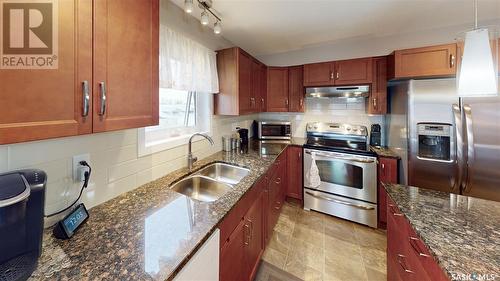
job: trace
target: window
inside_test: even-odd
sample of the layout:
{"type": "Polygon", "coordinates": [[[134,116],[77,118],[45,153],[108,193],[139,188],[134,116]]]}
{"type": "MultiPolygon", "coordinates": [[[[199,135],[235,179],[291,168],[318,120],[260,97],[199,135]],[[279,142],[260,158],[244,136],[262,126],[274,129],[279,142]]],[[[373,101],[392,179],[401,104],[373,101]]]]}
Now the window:
{"type": "Polygon", "coordinates": [[[195,132],[210,133],[212,114],[212,93],[218,93],[218,81],[215,52],[181,34],[174,31],[163,25],[160,25],[160,62],[159,75],[160,79],[159,102],[160,121],[158,126],[150,127],[139,130],[139,156],[145,155],[185,144],[190,136],[195,132]]]}

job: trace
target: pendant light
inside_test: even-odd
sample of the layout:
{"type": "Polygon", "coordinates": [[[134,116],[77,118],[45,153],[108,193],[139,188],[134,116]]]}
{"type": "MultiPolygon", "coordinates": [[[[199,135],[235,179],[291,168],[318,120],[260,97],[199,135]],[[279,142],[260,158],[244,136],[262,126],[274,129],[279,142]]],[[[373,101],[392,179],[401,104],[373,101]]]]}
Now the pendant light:
{"type": "Polygon", "coordinates": [[[214,28],[213,29],[215,34],[221,34],[222,30],[221,24],[218,20],[214,25],[214,28]]]}
{"type": "Polygon", "coordinates": [[[201,13],[201,17],[200,20],[201,24],[205,26],[209,24],[209,18],[208,14],[206,10],[205,10],[201,13]]]}
{"type": "Polygon", "coordinates": [[[474,29],[460,34],[457,39],[458,46],[463,48],[463,54],[460,66],[457,72],[457,83],[458,95],[463,97],[486,96],[494,96],[498,95],[498,35],[496,27],[484,28],[478,28],[477,20],[477,0],[473,0],[474,4],[474,29]]]}
{"type": "Polygon", "coordinates": [[[194,0],[185,0],[184,5],[184,11],[189,14],[191,14],[192,13],[194,8],[193,1],[194,0]]]}

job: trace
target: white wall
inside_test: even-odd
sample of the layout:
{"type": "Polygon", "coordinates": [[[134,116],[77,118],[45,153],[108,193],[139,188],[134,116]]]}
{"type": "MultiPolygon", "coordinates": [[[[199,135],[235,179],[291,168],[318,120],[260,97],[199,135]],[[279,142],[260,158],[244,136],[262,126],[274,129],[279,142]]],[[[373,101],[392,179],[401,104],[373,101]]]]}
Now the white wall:
{"type": "MultiPolygon", "coordinates": [[[[327,43],[307,46],[301,49],[287,52],[258,56],[256,57],[267,65],[278,66],[285,66],[298,65],[308,63],[373,56],[386,55],[397,49],[401,49],[449,43],[453,42],[458,33],[471,29],[472,25],[461,25],[437,29],[386,36],[375,37],[365,37],[345,39],[327,43]]],[[[481,25],[500,25],[500,20],[481,22],[481,25]]]]}
{"type": "MultiPolygon", "coordinates": [[[[72,182],[72,159],[73,155],[89,154],[93,170],[90,184],[83,196],[83,201],[87,207],[92,207],[104,202],[182,167],[186,166],[187,145],[181,146],[154,154],[138,158],[138,129],[120,131],[32,142],[0,146],[0,172],[26,168],[37,168],[46,171],[48,175],[48,183],[46,191],[46,200],[45,213],[49,214],[64,208],[76,199],[80,190],[81,184],[72,182]]],[[[167,0],[161,0],[161,24],[167,24],[172,28],[183,33],[213,50],[231,46],[230,42],[221,37],[216,37],[210,28],[200,28],[199,21],[186,17],[184,11],[167,0]]],[[[224,117],[214,116],[212,122],[212,132],[215,144],[212,148],[206,140],[194,142],[193,148],[195,156],[202,158],[221,150],[221,135],[230,133],[236,124],[248,128],[257,116],[250,115],[241,117],[224,117]]],[[[45,223],[50,224],[50,220],[45,223]]]]}

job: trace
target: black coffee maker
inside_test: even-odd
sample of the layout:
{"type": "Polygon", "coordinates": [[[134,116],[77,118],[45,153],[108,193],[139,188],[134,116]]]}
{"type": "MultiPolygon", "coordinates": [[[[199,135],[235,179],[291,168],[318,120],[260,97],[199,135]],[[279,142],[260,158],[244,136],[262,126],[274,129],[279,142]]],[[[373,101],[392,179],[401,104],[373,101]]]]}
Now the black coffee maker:
{"type": "Polygon", "coordinates": [[[0,280],[27,280],[36,267],[38,259],[41,254],[42,246],[43,224],[46,180],[46,175],[43,171],[37,170],[22,170],[0,174],[0,280]]]}
{"type": "Polygon", "coordinates": [[[373,124],[371,125],[370,140],[370,145],[373,146],[381,146],[381,126],[378,124],[373,124]]]}
{"type": "Polygon", "coordinates": [[[244,128],[240,129],[238,131],[242,144],[248,144],[249,139],[248,132],[249,134],[249,130],[244,128]]]}

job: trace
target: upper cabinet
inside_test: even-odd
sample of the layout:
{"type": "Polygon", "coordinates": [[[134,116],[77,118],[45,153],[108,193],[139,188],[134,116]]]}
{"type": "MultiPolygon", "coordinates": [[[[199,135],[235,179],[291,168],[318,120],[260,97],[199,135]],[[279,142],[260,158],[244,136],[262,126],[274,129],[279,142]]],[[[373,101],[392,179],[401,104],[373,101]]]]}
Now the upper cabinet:
{"type": "Polygon", "coordinates": [[[267,111],[272,112],[288,112],[289,102],[288,86],[289,84],[288,71],[288,67],[268,67],[267,86],[267,111]]]}
{"type": "Polygon", "coordinates": [[[288,70],[289,82],[288,80],[289,102],[289,112],[304,112],[305,108],[304,97],[303,72],[303,66],[295,66],[293,67],[289,67],[288,70]]]}
{"type": "Polygon", "coordinates": [[[411,78],[418,77],[437,77],[454,76],[456,72],[457,62],[457,48],[456,44],[447,44],[443,45],[433,46],[419,48],[415,48],[395,51],[390,57],[389,68],[389,79],[411,78]]]}
{"type": "Polygon", "coordinates": [[[335,76],[334,75],[335,67],[333,62],[324,62],[320,63],[304,64],[304,86],[320,86],[333,85],[335,76]]]}
{"type": "Polygon", "coordinates": [[[58,42],[54,42],[57,46],[57,67],[50,69],[0,69],[0,102],[2,109],[0,116],[0,144],[4,144],[76,135],[113,130],[154,125],[158,123],[158,31],[159,17],[158,0],[141,1],[127,0],[97,0],[93,1],[58,1],[58,29],[58,42]]]}
{"type": "Polygon", "coordinates": [[[159,69],[158,63],[159,31],[159,8],[157,0],[142,1],[130,0],[94,0],[94,81],[93,85],[94,101],[94,132],[99,132],[148,126],[158,124],[159,113],[158,96],[159,87],[158,83],[159,69]]]}
{"type": "Polygon", "coordinates": [[[373,58],[373,67],[372,65],[373,80],[371,88],[371,91],[368,102],[368,108],[367,110],[368,114],[387,114],[387,57],[381,57],[373,58]]]}
{"type": "Polygon", "coordinates": [[[219,93],[214,96],[214,108],[215,114],[222,115],[236,115],[253,113],[262,111],[265,105],[265,66],[240,48],[234,47],[217,51],[217,64],[219,80],[219,93]]]}
{"type": "Polygon", "coordinates": [[[360,59],[356,59],[337,61],[335,63],[335,85],[344,85],[363,84],[372,83],[372,58],[362,58],[360,59]]]}

